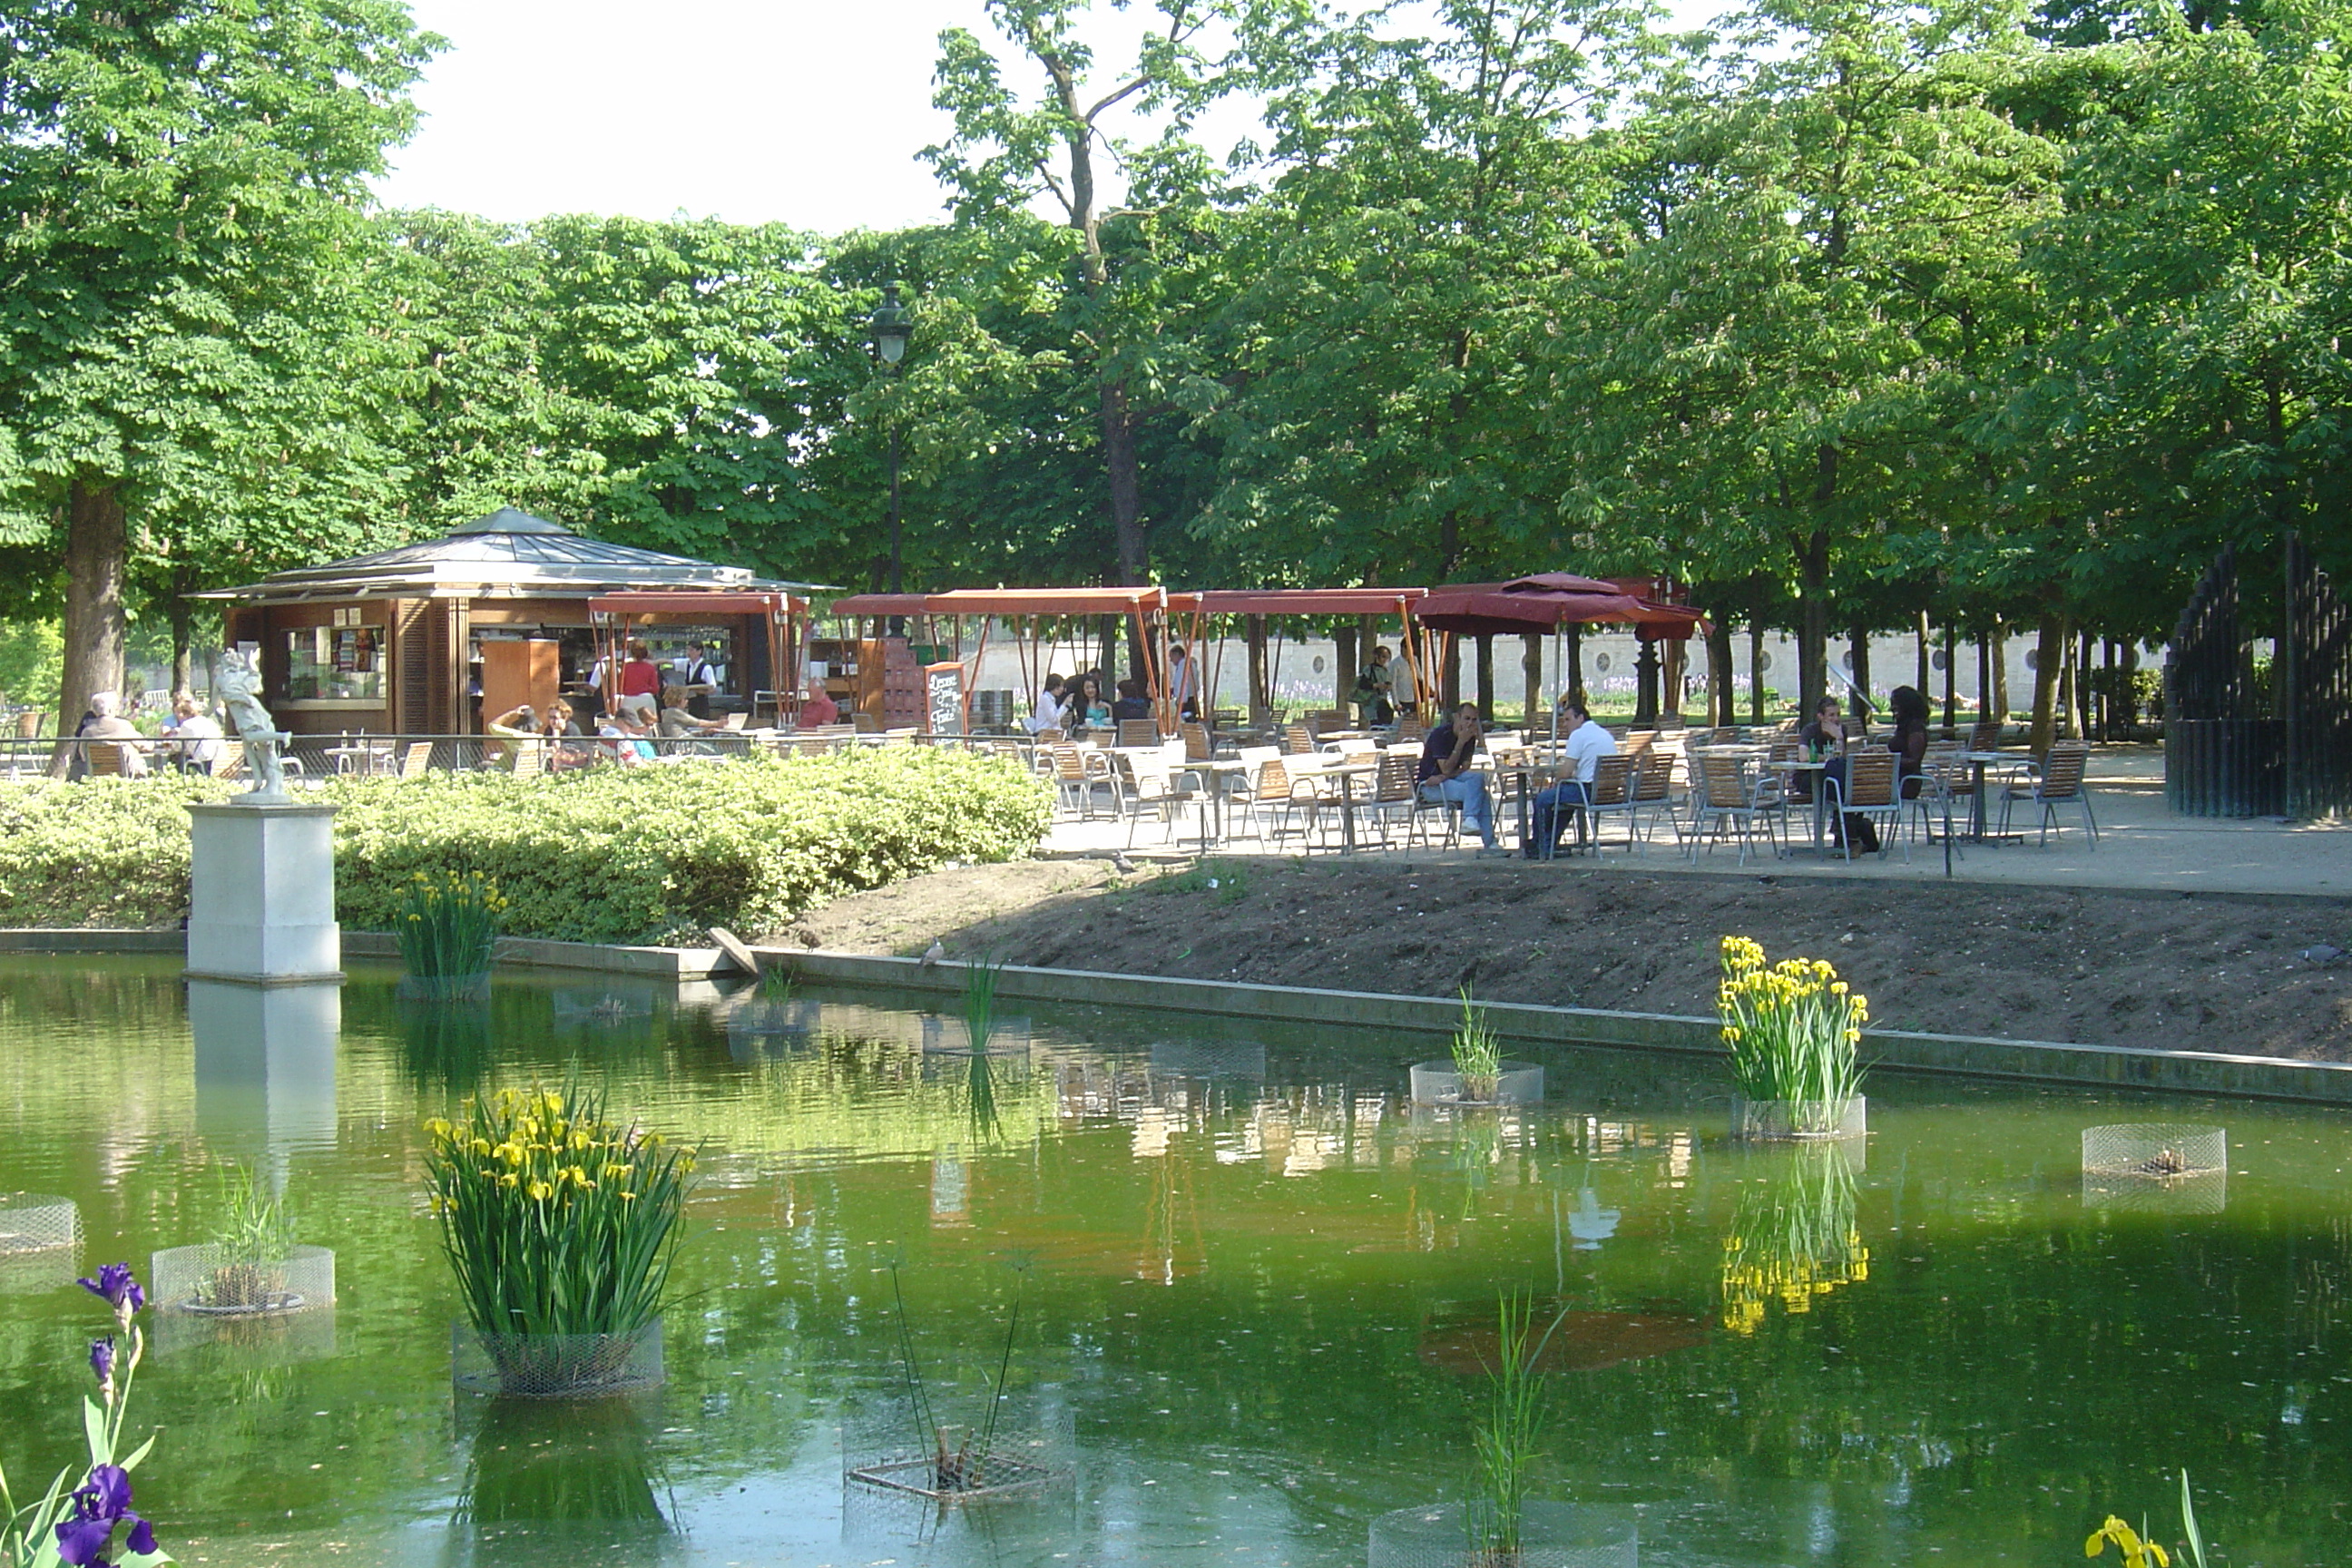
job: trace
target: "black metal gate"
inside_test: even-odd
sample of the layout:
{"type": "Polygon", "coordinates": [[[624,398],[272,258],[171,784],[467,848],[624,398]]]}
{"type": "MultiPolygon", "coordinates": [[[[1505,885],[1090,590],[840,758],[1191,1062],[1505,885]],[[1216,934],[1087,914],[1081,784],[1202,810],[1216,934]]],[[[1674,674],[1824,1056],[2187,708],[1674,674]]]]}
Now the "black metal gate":
{"type": "Polygon", "coordinates": [[[2352,811],[2352,616],[2297,537],[2289,535],[2284,560],[2282,633],[2274,641],[2274,665],[2266,680],[2258,674],[2252,644],[2242,620],[2236,552],[2226,547],[2202,578],[2178,624],[2166,657],[2166,781],[2168,803],[2174,811],[2189,816],[2309,817],[2352,811]]]}

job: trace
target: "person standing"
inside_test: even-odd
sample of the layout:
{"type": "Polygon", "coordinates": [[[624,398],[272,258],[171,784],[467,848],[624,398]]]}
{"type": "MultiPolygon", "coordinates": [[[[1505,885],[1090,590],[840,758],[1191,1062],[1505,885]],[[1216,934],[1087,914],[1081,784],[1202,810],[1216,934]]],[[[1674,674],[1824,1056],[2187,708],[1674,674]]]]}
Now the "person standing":
{"type": "Polygon", "coordinates": [[[624,710],[635,710],[650,720],[657,710],[659,695],[664,683],[659,667],[652,660],[647,645],[641,641],[633,641],[627,647],[627,659],[621,670],[619,706],[624,710]]]}
{"type": "Polygon", "coordinates": [[[698,641],[689,644],[686,656],[678,661],[679,683],[688,693],[687,710],[692,717],[701,720],[711,719],[710,698],[720,691],[722,685],[719,669],[709,656],[716,651],[712,646],[698,641]]]}
{"type": "Polygon", "coordinates": [[[1522,847],[1527,858],[1548,858],[1556,853],[1572,807],[1590,806],[1599,760],[1618,754],[1619,747],[1612,732],[1593,720],[1581,700],[1570,699],[1561,704],[1563,711],[1576,722],[1565,742],[1562,773],[1568,775],[1537,795],[1534,802],[1534,841],[1522,847]]]}
{"type": "Polygon", "coordinates": [[[1416,781],[1424,799],[1447,801],[1460,805],[1464,827],[1477,833],[1482,841],[1481,855],[1493,856],[1508,853],[1498,847],[1491,794],[1485,775],[1472,766],[1483,732],[1477,704],[1465,701],[1446,722],[1433,728],[1424,742],[1416,781]]]}
{"type": "Polygon", "coordinates": [[[1169,689],[1171,701],[1181,719],[1194,720],[1198,719],[1198,676],[1185,645],[1178,642],[1171,648],[1169,669],[1169,689]]]}

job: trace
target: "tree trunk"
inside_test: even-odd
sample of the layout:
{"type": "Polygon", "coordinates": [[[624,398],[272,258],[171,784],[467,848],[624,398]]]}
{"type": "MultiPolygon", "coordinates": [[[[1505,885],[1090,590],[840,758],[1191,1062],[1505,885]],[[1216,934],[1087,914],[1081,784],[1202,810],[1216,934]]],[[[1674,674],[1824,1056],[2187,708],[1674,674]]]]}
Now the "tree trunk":
{"type": "Polygon", "coordinates": [[[1460,708],[1462,698],[1460,647],[1461,638],[1457,637],[1447,639],[1442,673],[1441,690],[1443,703],[1448,716],[1460,708]]]}
{"type": "Polygon", "coordinates": [[[1710,619],[1706,640],[1708,665],[1709,725],[1723,726],[1737,722],[1734,686],[1735,673],[1732,627],[1728,616],[1719,614],[1710,619]]]}
{"type": "Polygon", "coordinates": [[[1990,637],[1989,633],[1980,632],[1976,638],[1978,660],[1978,689],[1975,695],[1976,712],[1979,721],[1987,717],[1991,693],[1991,666],[1990,637]]]}
{"type": "Polygon", "coordinates": [[[194,606],[189,595],[197,590],[199,581],[194,563],[181,562],[174,565],[168,612],[173,645],[171,687],[173,697],[193,692],[193,663],[192,657],[194,606]]]}
{"type": "Polygon", "coordinates": [[[1343,714],[1343,727],[1352,727],[1353,714],[1351,699],[1358,666],[1358,647],[1355,628],[1343,624],[1336,629],[1334,637],[1334,678],[1335,696],[1330,707],[1343,714]]]}
{"type": "MultiPolygon", "coordinates": [[[[58,733],[69,738],[96,691],[121,692],[124,683],[125,614],[123,594],[128,552],[127,518],[113,485],[76,480],[68,493],[63,660],[58,733]]],[[[73,747],[62,743],[54,751],[48,769],[52,777],[63,777],[70,765],[73,747]]]]}
{"type": "Polygon", "coordinates": [[[1943,726],[1948,735],[1955,729],[1957,719],[1957,680],[1956,635],[1952,627],[1947,625],[1944,634],[1944,674],[1943,726]]]}
{"type": "Polygon", "coordinates": [[[1927,612],[1923,608],[1918,615],[1916,639],[1916,688],[1925,703],[1932,689],[1930,650],[1931,629],[1927,612]]]}
{"type": "Polygon", "coordinates": [[[1750,724],[1760,725],[1765,721],[1766,710],[1762,665],[1763,654],[1764,628],[1760,616],[1751,616],[1748,626],[1750,665],[1750,724]]]}
{"type": "Polygon", "coordinates": [[[1475,677],[1478,710],[1482,720],[1491,724],[1495,716],[1495,674],[1492,635],[1481,634],[1475,639],[1475,677]]]}
{"type": "Polygon", "coordinates": [[[1581,664],[1581,624],[1571,624],[1567,628],[1564,648],[1565,668],[1561,671],[1563,700],[1571,700],[1580,705],[1587,702],[1581,664]]]}
{"type": "Polygon", "coordinates": [[[1687,641],[1672,639],[1664,641],[1662,674],[1662,707],[1664,711],[1678,717],[1683,713],[1685,693],[1687,641]]]}
{"type": "Polygon", "coordinates": [[[2077,733],[2088,740],[2094,732],[2093,722],[2096,705],[2093,677],[2095,654],[2094,638],[2086,630],[2078,638],[2074,685],[2079,719],[2077,733]]]}
{"type": "Polygon", "coordinates": [[[1997,622],[1991,638],[1992,662],[1992,712],[1989,716],[2005,723],[2010,711],[2010,700],[2006,658],[2006,622],[1997,622]]]}
{"type": "Polygon", "coordinates": [[[2071,625],[2062,618],[2060,633],[2060,666],[2056,695],[2057,713],[2056,733],[2063,738],[2074,738],[2075,704],[2074,640],[2071,625]]]}
{"type": "Polygon", "coordinates": [[[1525,703],[1523,711],[1528,723],[1532,725],[1543,703],[1542,666],[1542,639],[1540,634],[1531,633],[1523,637],[1522,669],[1524,679],[1525,703]]]}
{"type": "Polygon", "coordinates": [[[1830,541],[1826,530],[1816,530],[1809,538],[1801,557],[1800,697],[1799,712],[1811,713],[1826,689],[1826,652],[1829,630],[1828,573],[1830,541]]]}
{"type": "Polygon", "coordinates": [[[2045,613],[2039,621],[2032,727],[2028,742],[2028,752],[2036,758],[2045,755],[2053,739],[2054,705],[2064,637],[2063,618],[2054,613],[2045,613]]]}
{"type": "Polygon", "coordinates": [[[1871,687],[1869,632],[1865,626],[1856,626],[1851,635],[1849,668],[1853,686],[1867,705],[1871,687]]]}
{"type": "Polygon", "coordinates": [[[1262,727],[1267,722],[1272,708],[1269,678],[1266,625],[1264,616],[1253,615],[1244,618],[1247,648],[1250,721],[1252,727],[1262,727]]]}

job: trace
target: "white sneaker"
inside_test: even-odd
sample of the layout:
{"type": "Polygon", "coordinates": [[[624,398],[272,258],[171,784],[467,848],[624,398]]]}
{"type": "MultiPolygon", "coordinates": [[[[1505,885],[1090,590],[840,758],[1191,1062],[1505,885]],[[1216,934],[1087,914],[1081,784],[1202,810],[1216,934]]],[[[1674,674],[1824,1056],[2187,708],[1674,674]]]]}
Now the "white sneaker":
{"type": "Polygon", "coordinates": [[[1510,858],[1513,852],[1507,848],[1497,845],[1488,845],[1480,848],[1476,853],[1479,858],[1510,858]]]}

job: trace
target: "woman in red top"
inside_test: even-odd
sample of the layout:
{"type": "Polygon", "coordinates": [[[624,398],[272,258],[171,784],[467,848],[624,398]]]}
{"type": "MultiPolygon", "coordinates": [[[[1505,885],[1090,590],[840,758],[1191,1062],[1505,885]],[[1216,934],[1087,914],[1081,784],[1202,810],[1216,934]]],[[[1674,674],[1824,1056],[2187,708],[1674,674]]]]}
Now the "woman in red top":
{"type": "Polygon", "coordinates": [[[624,708],[639,708],[650,711],[657,709],[663,680],[659,668],[651,660],[647,646],[642,642],[631,642],[627,647],[628,658],[621,670],[620,706],[624,708]]]}

